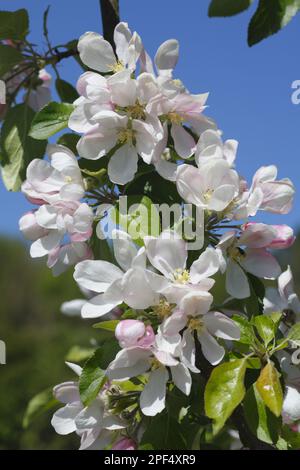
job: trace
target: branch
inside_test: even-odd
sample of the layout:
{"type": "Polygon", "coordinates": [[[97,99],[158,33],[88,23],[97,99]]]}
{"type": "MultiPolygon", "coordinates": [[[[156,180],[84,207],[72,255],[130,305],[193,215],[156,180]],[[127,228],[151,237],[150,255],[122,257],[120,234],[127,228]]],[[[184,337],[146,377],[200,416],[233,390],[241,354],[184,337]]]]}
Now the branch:
{"type": "Polygon", "coordinates": [[[113,38],[115,26],[119,23],[120,19],[119,8],[119,0],[100,0],[100,6],[102,18],[103,31],[103,35],[106,40],[111,44],[113,48],[115,48],[113,38]]]}

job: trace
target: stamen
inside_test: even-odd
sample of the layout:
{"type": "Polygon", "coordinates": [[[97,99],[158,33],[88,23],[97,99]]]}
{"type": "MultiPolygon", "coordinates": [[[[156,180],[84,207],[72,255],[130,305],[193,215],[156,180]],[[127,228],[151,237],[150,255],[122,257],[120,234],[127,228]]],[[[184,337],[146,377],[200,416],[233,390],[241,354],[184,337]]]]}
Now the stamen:
{"type": "Polygon", "coordinates": [[[175,282],[176,282],[180,284],[185,284],[189,282],[190,277],[189,272],[188,270],[178,269],[173,273],[173,274],[175,282]]]}
{"type": "Polygon", "coordinates": [[[128,143],[132,145],[134,137],[134,133],[133,129],[123,129],[119,131],[118,136],[118,142],[122,144],[128,143]]]}

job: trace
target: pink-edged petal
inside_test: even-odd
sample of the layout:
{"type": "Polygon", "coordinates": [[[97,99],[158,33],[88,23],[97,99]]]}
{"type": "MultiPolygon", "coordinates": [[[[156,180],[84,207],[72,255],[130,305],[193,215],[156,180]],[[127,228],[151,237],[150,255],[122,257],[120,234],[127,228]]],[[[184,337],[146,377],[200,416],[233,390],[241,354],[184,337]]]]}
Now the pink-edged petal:
{"type": "Polygon", "coordinates": [[[245,270],[256,276],[261,278],[272,279],[276,278],[280,275],[281,271],[280,265],[274,256],[270,253],[263,249],[248,249],[246,252],[246,256],[244,260],[243,258],[242,264],[245,270]]]}

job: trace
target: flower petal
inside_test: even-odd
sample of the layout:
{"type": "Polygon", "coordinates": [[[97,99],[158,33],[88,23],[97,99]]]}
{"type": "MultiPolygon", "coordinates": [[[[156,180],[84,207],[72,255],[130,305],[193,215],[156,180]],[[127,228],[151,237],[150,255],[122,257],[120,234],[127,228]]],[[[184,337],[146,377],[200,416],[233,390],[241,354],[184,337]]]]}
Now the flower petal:
{"type": "Polygon", "coordinates": [[[106,73],[112,71],[116,63],[116,58],[114,53],[112,47],[109,42],[105,40],[102,36],[97,33],[93,32],[87,32],[81,36],[78,42],[78,49],[80,57],[83,63],[92,69],[102,72],[106,73]]]}
{"type": "Polygon", "coordinates": [[[123,185],[127,183],[133,179],[136,172],[137,171],[138,155],[134,147],[128,145],[124,145],[117,150],[110,159],[108,166],[108,173],[110,180],[114,183],[118,184],[123,185]]]}
{"type": "Polygon", "coordinates": [[[162,411],[165,407],[166,386],[169,376],[168,371],[164,368],[160,368],[155,370],[150,374],[149,379],[142,392],[140,398],[140,405],[142,413],[147,416],[154,416],[162,411]]]}

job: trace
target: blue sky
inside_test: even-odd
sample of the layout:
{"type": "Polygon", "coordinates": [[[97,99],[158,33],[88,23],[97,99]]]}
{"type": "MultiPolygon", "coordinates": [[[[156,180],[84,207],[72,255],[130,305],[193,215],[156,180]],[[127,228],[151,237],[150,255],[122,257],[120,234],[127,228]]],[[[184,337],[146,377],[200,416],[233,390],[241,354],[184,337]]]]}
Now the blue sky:
{"type": "MultiPolygon", "coordinates": [[[[251,48],[247,46],[246,38],[248,22],[255,6],[249,11],[233,18],[219,19],[208,19],[207,14],[208,0],[190,0],[186,2],[179,0],[120,0],[122,20],[127,21],[131,28],[139,32],[148,51],[153,55],[160,43],[169,38],[177,38],[180,42],[180,58],[175,75],[181,79],[192,92],[210,92],[208,114],[213,117],[224,132],[224,138],[236,138],[240,143],[237,164],[238,169],[249,181],[258,166],[273,164],[278,166],[280,177],[290,176],[299,190],[300,184],[300,107],[291,103],[291,83],[300,78],[299,45],[300,14],[282,32],[251,48]]],[[[42,13],[50,3],[49,30],[53,45],[61,44],[79,36],[86,31],[102,31],[98,0],[73,1],[68,0],[1,0],[1,9],[11,10],[26,7],[30,13],[31,27],[30,40],[45,47],[42,35],[42,13]]],[[[20,193],[7,193],[1,181],[0,190],[2,213],[0,220],[0,233],[18,236],[18,218],[31,207],[20,193]]],[[[292,212],[285,216],[264,215],[259,217],[269,223],[286,223],[300,229],[300,196],[298,191],[292,212]]],[[[80,71],[72,58],[60,64],[60,73],[63,78],[75,84],[80,71]]]]}

